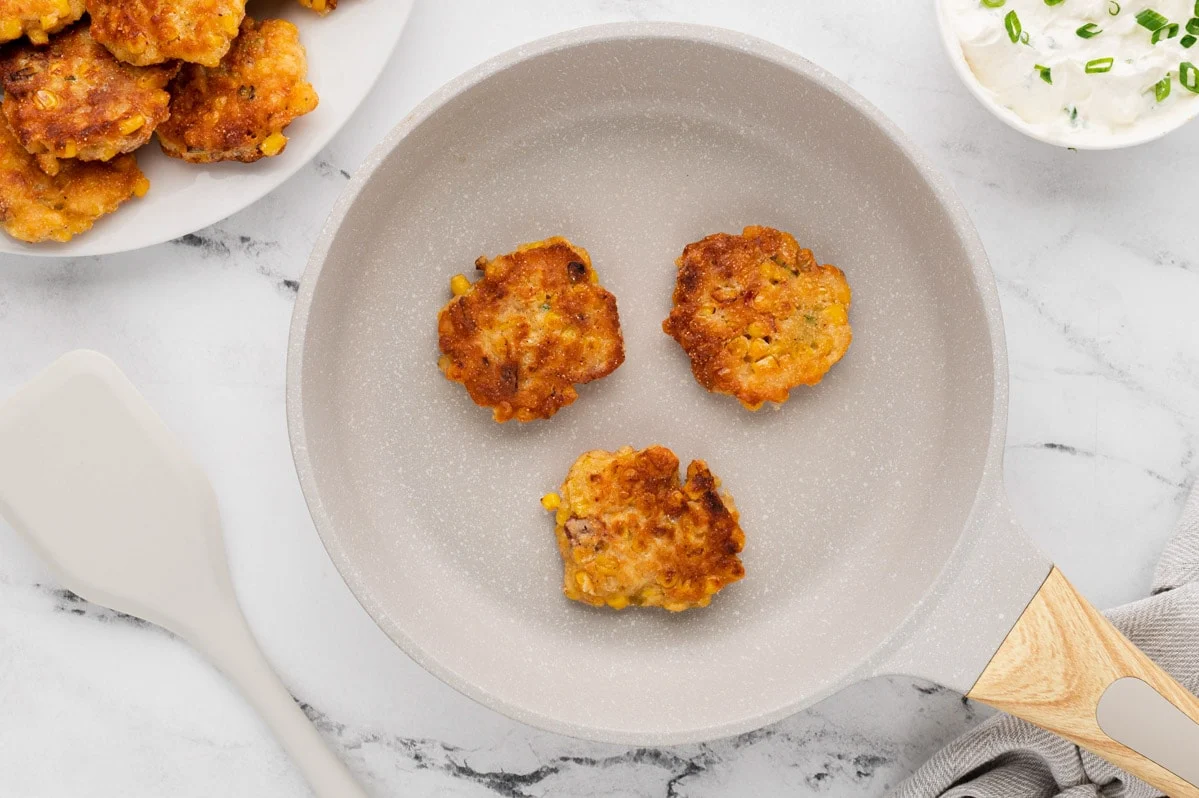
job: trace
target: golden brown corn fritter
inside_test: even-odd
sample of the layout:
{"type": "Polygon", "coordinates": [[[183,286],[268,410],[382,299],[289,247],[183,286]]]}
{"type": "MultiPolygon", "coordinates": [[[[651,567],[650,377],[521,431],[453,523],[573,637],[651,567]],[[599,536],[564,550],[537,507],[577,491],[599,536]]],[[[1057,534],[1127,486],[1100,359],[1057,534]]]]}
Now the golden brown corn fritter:
{"type": "Polygon", "coordinates": [[[178,66],[137,67],[119,62],[105,48],[93,41],[86,25],[80,24],[54,37],[47,47],[25,44],[5,49],[0,57],[0,73],[4,88],[3,114],[23,147],[36,157],[43,170],[52,175],[58,172],[58,158],[101,162],[145,145],[156,127],[167,118],[170,98],[165,88],[178,66]]]}
{"type": "Polygon", "coordinates": [[[157,131],[164,153],[194,163],[234,160],[248,163],[282,152],[288,140],[282,131],[290,122],[316,108],[319,100],[311,84],[306,81],[307,57],[295,25],[275,18],[258,23],[247,15],[241,33],[218,67],[185,64],[170,86],[170,117],[157,131]]]}
{"type": "Polygon", "coordinates": [[[34,243],[46,240],[66,242],[74,235],[91,228],[96,219],[113,211],[128,198],[144,196],[150,186],[132,154],[120,155],[108,162],[63,161],[57,175],[47,175],[17,140],[6,124],[0,124],[0,215],[6,232],[23,241],[34,243]]]}
{"type": "Polygon", "coordinates": [[[41,45],[47,43],[50,34],[57,32],[81,18],[85,9],[83,0],[0,0],[0,43],[15,40],[26,34],[32,43],[41,45]]]}
{"type": "Polygon", "coordinates": [[[441,355],[437,364],[449,380],[463,384],[476,404],[491,408],[497,423],[514,418],[522,422],[548,418],[578,398],[574,386],[602,378],[616,369],[625,357],[615,297],[601,286],[587,251],[560,237],[521,246],[516,251],[489,261],[483,256],[475,264],[484,276],[473,284],[462,274],[450,281],[454,297],[441,311],[437,320],[441,355]]]}
{"type": "Polygon", "coordinates": [[[739,556],[746,541],[731,497],[718,494],[719,483],[702,460],[691,461],[685,483],[680,484],[678,457],[666,447],[652,446],[641,452],[625,447],[616,452],[593,451],[583,454],[570,469],[559,494],[549,494],[541,500],[547,510],[556,510],[556,533],[564,567],[564,593],[568,598],[592,605],[622,609],[628,605],[659,606],[671,611],[707,606],[716,592],[745,576],[739,556]]]}
{"type": "Polygon", "coordinates": [[[141,66],[161,63],[174,59],[216,67],[237,35],[245,13],[245,0],[84,0],[91,19],[91,35],[122,61],[141,66]]]}
{"type": "Polygon", "coordinates": [[[687,246],[679,259],[673,309],[662,327],[688,354],[695,379],[710,391],[732,395],[751,411],[768,401],[782,403],[788,399],[791,387],[816,384],[846,352],[853,337],[847,316],[852,295],[844,274],[833,265],[819,265],[810,250],[801,248],[791,235],[771,228],[750,226],[741,235],[715,234],[687,246]]]}

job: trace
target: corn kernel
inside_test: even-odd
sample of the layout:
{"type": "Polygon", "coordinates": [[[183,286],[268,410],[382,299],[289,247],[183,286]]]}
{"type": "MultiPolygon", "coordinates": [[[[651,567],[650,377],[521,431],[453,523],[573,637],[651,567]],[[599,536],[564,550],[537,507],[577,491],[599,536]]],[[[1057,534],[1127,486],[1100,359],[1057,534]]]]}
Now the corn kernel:
{"type": "Polygon", "coordinates": [[[43,45],[49,43],[49,36],[45,30],[37,29],[32,29],[28,31],[28,36],[31,42],[38,45],[43,45]]]}
{"type": "Polygon", "coordinates": [[[140,129],[145,125],[146,121],[145,117],[141,114],[137,114],[121,122],[118,127],[119,130],[122,135],[128,135],[140,129]]]}
{"type": "Polygon", "coordinates": [[[450,287],[451,291],[454,296],[461,296],[467,293],[471,286],[469,280],[462,274],[458,274],[451,278],[450,283],[450,287]]]}
{"type": "Polygon", "coordinates": [[[268,136],[260,145],[260,149],[267,157],[276,155],[282,151],[287,142],[287,138],[281,133],[276,132],[268,136]]]}
{"type": "Polygon", "coordinates": [[[608,606],[614,609],[619,610],[626,608],[630,603],[628,597],[621,595],[617,595],[609,598],[607,601],[608,606]]]}
{"type": "Polygon", "coordinates": [[[41,110],[51,110],[57,107],[59,101],[57,95],[47,90],[38,90],[34,96],[34,103],[37,108],[41,110]]]}
{"type": "Polygon", "coordinates": [[[547,493],[541,498],[540,503],[546,511],[555,511],[561,506],[561,499],[559,495],[555,493],[547,493]]]}
{"type": "Polygon", "coordinates": [[[77,144],[73,141],[68,141],[63,146],[58,154],[59,157],[66,158],[73,158],[77,156],[78,152],[77,144]]]}
{"type": "Polygon", "coordinates": [[[834,324],[845,324],[848,320],[847,311],[843,305],[835,304],[827,307],[822,313],[828,321],[834,324]]]}
{"type": "Polygon", "coordinates": [[[72,13],[69,0],[56,0],[56,8],[60,16],[66,16],[72,13]]]}
{"type": "Polygon", "coordinates": [[[747,331],[748,334],[753,337],[760,338],[770,334],[769,328],[764,323],[755,321],[748,326],[747,331]]]}
{"type": "Polygon", "coordinates": [[[770,345],[760,338],[755,338],[750,344],[748,348],[748,353],[751,359],[756,361],[761,359],[770,353],[770,345]]]}
{"type": "Polygon", "coordinates": [[[312,0],[311,4],[311,8],[316,11],[321,12],[325,11],[327,5],[326,0],[312,0]]]}
{"type": "Polygon", "coordinates": [[[59,19],[58,14],[50,14],[42,16],[39,21],[42,28],[48,30],[53,28],[58,23],[59,19]]]}
{"type": "Polygon", "coordinates": [[[240,25],[240,21],[232,14],[223,14],[221,17],[221,22],[223,27],[228,35],[235,36],[239,33],[240,25]]]}
{"type": "Polygon", "coordinates": [[[728,343],[726,349],[735,357],[743,357],[749,352],[749,342],[744,336],[739,336],[728,343]]]}
{"type": "Polygon", "coordinates": [[[134,186],[133,192],[134,196],[140,198],[145,196],[150,187],[150,183],[148,179],[143,176],[137,182],[134,186]]]}
{"type": "Polygon", "coordinates": [[[777,368],[778,362],[774,356],[768,356],[766,357],[754,362],[753,367],[754,371],[768,371],[777,368]]]}
{"type": "Polygon", "coordinates": [[[22,23],[18,20],[9,18],[0,22],[0,40],[9,41],[18,38],[23,33],[22,23]]]}

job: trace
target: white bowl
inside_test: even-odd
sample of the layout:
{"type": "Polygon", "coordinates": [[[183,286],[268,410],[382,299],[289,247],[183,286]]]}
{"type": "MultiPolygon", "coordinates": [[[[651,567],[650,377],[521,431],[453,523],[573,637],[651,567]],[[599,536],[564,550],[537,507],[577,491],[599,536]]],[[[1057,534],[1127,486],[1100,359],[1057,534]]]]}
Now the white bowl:
{"type": "Polygon", "coordinates": [[[1193,102],[1189,114],[1182,114],[1166,119],[1147,120],[1143,123],[1115,133],[1097,133],[1091,130],[1049,131],[1031,124],[997,101],[993,93],[980,82],[968,64],[962,50],[960,41],[952,29],[946,11],[946,0],[935,0],[938,24],[943,42],[951,63],[964,84],[985,107],[1011,127],[1032,138],[1053,145],[1075,149],[1096,150],[1120,149],[1146,143],[1160,138],[1178,129],[1199,115],[1199,102],[1193,102]]]}

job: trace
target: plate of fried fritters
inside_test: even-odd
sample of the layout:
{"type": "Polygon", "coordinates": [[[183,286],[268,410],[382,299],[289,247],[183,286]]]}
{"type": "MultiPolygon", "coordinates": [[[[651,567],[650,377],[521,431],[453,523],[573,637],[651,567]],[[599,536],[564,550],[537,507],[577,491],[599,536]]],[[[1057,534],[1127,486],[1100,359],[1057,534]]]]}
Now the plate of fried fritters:
{"type": "Polygon", "coordinates": [[[0,181],[0,252],[49,256],[101,255],[147,247],[191,233],[241,210],[281,184],[324,147],[362,101],[397,44],[413,0],[231,0],[0,0],[0,181]]]}

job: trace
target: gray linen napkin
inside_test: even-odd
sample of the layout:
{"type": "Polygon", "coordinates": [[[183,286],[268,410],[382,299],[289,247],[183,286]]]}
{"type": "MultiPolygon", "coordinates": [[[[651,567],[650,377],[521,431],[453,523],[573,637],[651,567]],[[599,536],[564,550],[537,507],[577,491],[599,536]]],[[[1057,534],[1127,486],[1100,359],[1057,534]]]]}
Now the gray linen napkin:
{"type": "MultiPolygon", "coordinates": [[[[1050,798],[1057,795],[1066,798],[1150,798],[1163,793],[1061,738],[1008,715],[998,714],[948,745],[893,791],[890,798],[1050,798]]],[[[1179,530],[1168,545],[1155,571],[1152,596],[1106,613],[1112,622],[1146,653],[1192,692],[1199,694],[1199,482],[1192,489],[1181,518],[1179,530]]]]}

